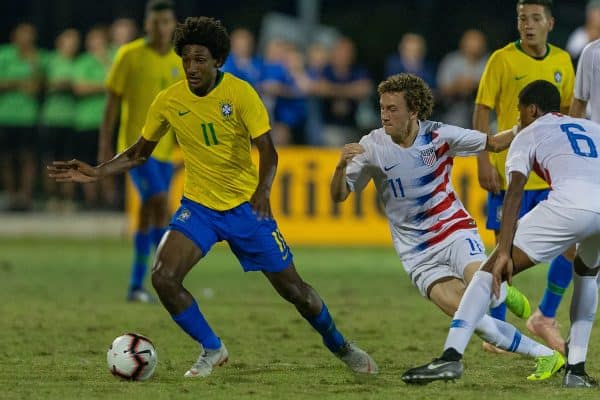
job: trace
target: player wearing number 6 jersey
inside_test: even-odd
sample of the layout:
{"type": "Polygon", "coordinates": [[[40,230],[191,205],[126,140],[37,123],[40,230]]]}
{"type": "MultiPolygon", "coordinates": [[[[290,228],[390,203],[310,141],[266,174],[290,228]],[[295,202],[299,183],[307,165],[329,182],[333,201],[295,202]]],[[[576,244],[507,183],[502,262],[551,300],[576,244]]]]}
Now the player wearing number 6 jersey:
{"type": "Polygon", "coordinates": [[[355,372],[371,374],[377,373],[377,365],[367,353],[346,341],[337,328],[326,306],[316,291],[299,276],[294,266],[291,253],[271,215],[269,196],[277,165],[277,155],[269,133],[270,126],[266,109],[256,93],[249,84],[229,74],[219,71],[229,51],[229,36],[220,21],[205,17],[194,17],[177,26],[174,37],[175,52],[182,58],[186,81],[172,85],[157,96],[150,108],[141,139],[113,159],[94,168],[80,161],[56,162],[50,169],[50,176],[60,181],[90,182],[144,164],[161,138],[172,128],[184,155],[185,173],[184,197],[157,252],[152,275],[152,282],[162,302],[176,323],[201,345],[201,354],[195,364],[185,373],[185,377],[204,377],[228,360],[228,351],[204,318],[194,298],[182,285],[185,276],[216,242],[227,241],[245,271],[261,271],[283,298],[294,304],[298,311],[322,336],[325,346],[355,372]],[[250,151],[251,141],[256,145],[260,158],[258,172],[252,162],[250,151]]]}
{"type": "Polygon", "coordinates": [[[405,374],[416,377],[412,383],[423,383],[433,380],[458,378],[462,373],[461,358],[473,330],[485,313],[492,293],[498,294],[501,282],[540,262],[546,262],[573,245],[578,244],[574,264],[574,287],[571,308],[571,326],[567,350],[567,365],[563,387],[597,387],[596,381],[587,375],[584,367],[588,344],[598,302],[598,289],[596,284],[600,255],[600,172],[600,125],[588,120],[559,115],[560,95],[556,87],[547,81],[539,80],[529,84],[519,94],[520,121],[524,128],[511,145],[506,164],[506,175],[510,179],[503,209],[503,218],[497,248],[473,278],[454,317],[441,357],[426,365],[410,370],[405,374]],[[519,209],[528,175],[535,170],[552,188],[547,200],[543,201],[517,222],[519,209]]]}
{"type": "MultiPolygon", "coordinates": [[[[508,147],[514,135],[511,130],[492,136],[479,132],[427,120],[432,110],[432,97],[430,89],[422,79],[410,74],[401,74],[390,77],[378,86],[382,127],[363,137],[359,144],[346,145],[331,183],[332,198],[336,201],[344,201],[351,191],[361,191],[372,178],[384,204],[395,248],[414,285],[446,314],[453,317],[467,284],[485,259],[485,253],[474,222],[454,192],[450,179],[453,157],[474,154],[485,149],[489,151],[500,151],[508,147]]],[[[503,349],[537,357],[539,370],[528,378],[534,380],[547,379],[564,362],[560,354],[522,335],[514,326],[486,315],[477,326],[478,334],[485,340],[503,349]]],[[[529,306],[527,300],[515,288],[510,288],[507,297],[505,284],[503,292],[496,300],[498,304],[506,297],[509,308],[521,316],[529,306]]]]}

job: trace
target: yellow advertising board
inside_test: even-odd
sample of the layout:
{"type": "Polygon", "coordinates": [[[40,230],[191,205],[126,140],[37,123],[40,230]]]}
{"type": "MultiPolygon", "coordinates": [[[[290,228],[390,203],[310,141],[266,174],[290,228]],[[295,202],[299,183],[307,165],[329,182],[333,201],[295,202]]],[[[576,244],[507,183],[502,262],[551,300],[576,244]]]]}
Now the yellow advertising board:
{"type": "MultiPolygon", "coordinates": [[[[306,245],[341,245],[345,246],[366,245],[391,246],[391,238],[387,221],[372,182],[360,195],[352,194],[344,203],[336,204],[329,197],[329,181],[339,158],[340,150],[305,147],[287,147],[278,149],[279,157],[278,171],[271,195],[271,206],[280,229],[288,243],[306,245]]],[[[486,192],[479,187],[477,180],[476,157],[458,157],[454,159],[452,182],[458,196],[476,221],[485,246],[493,246],[494,241],[493,232],[485,230],[485,216],[486,192]]],[[[183,173],[179,173],[174,179],[170,196],[173,211],[178,206],[183,186],[183,173]]],[[[135,223],[135,216],[139,201],[134,189],[128,184],[128,209],[131,223],[135,223]]],[[[254,153],[255,163],[257,162],[257,153],[254,153]]]]}

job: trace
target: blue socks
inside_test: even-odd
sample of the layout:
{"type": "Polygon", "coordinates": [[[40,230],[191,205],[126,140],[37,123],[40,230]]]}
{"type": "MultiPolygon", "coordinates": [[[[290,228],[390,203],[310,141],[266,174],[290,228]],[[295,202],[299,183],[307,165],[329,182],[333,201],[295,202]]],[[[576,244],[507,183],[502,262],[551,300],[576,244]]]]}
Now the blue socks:
{"type": "Polygon", "coordinates": [[[490,307],[489,311],[489,315],[494,318],[499,320],[504,321],[506,320],[507,308],[506,304],[504,303],[503,303],[498,306],[493,308],[490,307]]]}
{"type": "Polygon", "coordinates": [[[322,310],[318,315],[310,318],[304,317],[310,323],[312,327],[320,333],[323,338],[323,341],[326,347],[333,353],[338,353],[345,342],[344,338],[342,335],[337,329],[325,303],[323,302],[322,310]]]}
{"type": "Polygon", "coordinates": [[[172,319],[190,336],[199,343],[201,343],[204,348],[213,350],[221,347],[221,341],[214,333],[208,324],[206,320],[200,311],[197,303],[195,300],[189,307],[179,314],[175,315],[172,315],[172,319]]]}
{"type": "Polygon", "coordinates": [[[165,227],[154,227],[150,229],[150,236],[153,244],[155,248],[159,245],[162,238],[162,237],[167,230],[167,228],[165,227]]]}
{"type": "Polygon", "coordinates": [[[550,264],[548,272],[548,281],[544,296],[539,306],[539,308],[543,315],[547,317],[554,318],[563,295],[566,289],[569,285],[572,279],[573,275],[572,263],[562,255],[560,255],[553,260],[550,264]]]}
{"type": "Polygon", "coordinates": [[[129,290],[132,291],[141,288],[146,273],[151,244],[151,239],[149,234],[137,231],[134,236],[134,259],[131,271],[129,290]]]}

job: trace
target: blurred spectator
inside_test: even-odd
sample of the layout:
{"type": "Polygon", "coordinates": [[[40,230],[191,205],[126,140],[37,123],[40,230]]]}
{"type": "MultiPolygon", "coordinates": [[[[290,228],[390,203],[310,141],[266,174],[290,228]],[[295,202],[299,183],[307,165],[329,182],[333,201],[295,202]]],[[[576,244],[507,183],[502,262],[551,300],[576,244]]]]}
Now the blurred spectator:
{"type": "Polygon", "coordinates": [[[487,47],[485,35],[479,30],[472,29],[466,31],[462,36],[459,43],[459,50],[446,55],[439,66],[437,80],[441,102],[445,110],[444,115],[440,119],[449,124],[467,128],[471,127],[474,102],[479,82],[484,70],[487,59],[487,47]]]}
{"type": "MultiPolygon", "coordinates": [[[[58,35],[55,41],[55,50],[49,53],[45,61],[44,70],[46,85],[46,94],[42,108],[40,123],[40,137],[42,144],[42,166],[47,165],[54,160],[65,160],[73,158],[74,153],[73,138],[73,126],[75,115],[75,99],[73,93],[73,81],[75,65],[75,58],[80,46],[80,33],[74,29],[67,29],[58,35]]],[[[43,179],[45,189],[47,194],[51,197],[48,206],[54,208],[59,205],[54,197],[59,187],[61,196],[66,201],[60,205],[63,210],[71,209],[73,204],[74,185],[69,183],[58,186],[50,179],[43,179]]]]}
{"type": "Polygon", "coordinates": [[[322,140],[322,131],[323,127],[322,112],[322,101],[318,96],[312,95],[313,89],[312,82],[318,82],[324,78],[324,73],[325,67],[330,63],[330,51],[326,46],[320,43],[312,43],[307,50],[307,59],[306,72],[309,82],[308,92],[309,96],[307,100],[307,117],[305,133],[306,144],[317,146],[323,145],[322,140]]]}
{"type": "Polygon", "coordinates": [[[38,102],[37,98],[41,81],[41,70],[43,55],[35,46],[36,36],[36,28],[28,23],[21,23],[11,33],[11,44],[5,45],[0,48],[0,165],[4,187],[8,195],[8,203],[9,209],[22,211],[30,209],[33,204],[33,192],[37,163],[34,151],[38,148],[36,127],[38,116],[38,102]],[[21,173],[20,179],[17,183],[17,171],[21,173]]]}
{"type": "Polygon", "coordinates": [[[230,36],[231,46],[231,51],[222,68],[223,72],[228,72],[250,83],[253,87],[257,88],[261,78],[262,61],[254,54],[255,46],[255,41],[254,36],[249,30],[242,28],[233,30],[230,36]]]}
{"type": "Polygon", "coordinates": [[[330,63],[323,71],[323,79],[315,83],[313,87],[313,93],[323,97],[323,116],[324,126],[322,134],[322,143],[327,146],[340,146],[358,139],[359,133],[356,124],[356,114],[360,101],[367,99],[372,90],[373,84],[366,69],[355,65],[355,47],[351,39],[344,37],[337,41],[332,51],[330,63]]]}
{"type": "Polygon", "coordinates": [[[124,44],[128,43],[137,38],[138,34],[138,28],[134,20],[127,18],[118,18],[111,24],[109,33],[110,37],[110,44],[111,50],[115,51],[124,44]]]}
{"type": "MultiPolygon", "coordinates": [[[[86,52],[79,56],[75,65],[74,92],[77,97],[77,103],[74,124],[76,132],[76,147],[81,160],[94,165],[96,164],[98,149],[98,134],[102,119],[106,100],[104,82],[111,63],[111,57],[108,45],[108,39],[106,31],[103,27],[94,27],[86,33],[85,44],[86,52]]],[[[98,206],[98,188],[96,184],[82,185],[86,207],[91,208],[98,206]]],[[[114,201],[112,190],[103,190],[102,194],[108,204],[114,201]]]]}
{"type": "Polygon", "coordinates": [[[390,56],[387,60],[385,68],[385,76],[388,77],[392,75],[405,72],[419,76],[433,89],[436,87],[434,67],[427,62],[425,58],[426,54],[426,42],[424,37],[415,33],[405,33],[398,44],[398,53],[390,56]]]}
{"type": "Polygon", "coordinates": [[[600,38],[600,0],[591,0],[587,3],[586,10],[585,22],[584,26],[579,27],[572,32],[567,41],[566,49],[574,60],[578,59],[585,45],[596,39],[600,38]]]}

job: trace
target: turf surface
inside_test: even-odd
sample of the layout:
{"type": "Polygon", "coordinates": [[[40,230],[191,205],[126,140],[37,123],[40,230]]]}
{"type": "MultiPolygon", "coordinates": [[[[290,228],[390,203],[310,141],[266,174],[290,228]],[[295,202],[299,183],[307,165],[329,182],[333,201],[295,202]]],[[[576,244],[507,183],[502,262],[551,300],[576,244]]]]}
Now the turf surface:
{"type": "MultiPolygon", "coordinates": [[[[598,390],[571,391],[560,388],[561,377],[538,383],[527,382],[524,377],[533,370],[533,360],[518,356],[500,356],[484,353],[477,337],[472,340],[465,357],[466,374],[455,384],[436,383],[422,387],[408,387],[399,378],[405,369],[425,362],[438,355],[446,335],[449,319],[421,297],[409,281],[392,249],[295,248],[295,260],[301,275],[322,294],[342,332],[372,354],[382,370],[378,377],[356,377],[321,345],[319,337],[291,306],[281,300],[260,273],[244,273],[226,246],[217,247],[193,269],[184,285],[197,297],[201,308],[216,332],[226,343],[230,353],[230,362],[207,379],[185,380],[182,375],[198,356],[198,349],[194,342],[178,329],[160,305],[128,304],[124,302],[131,248],[127,241],[81,241],[54,239],[0,240],[0,245],[0,399],[76,399],[99,398],[122,399],[231,399],[235,398],[280,399],[324,398],[339,399],[484,399],[596,398],[598,390]],[[136,331],[149,336],[156,345],[159,356],[156,372],[151,380],[141,383],[120,381],[107,372],[106,350],[113,338],[127,331],[136,331]]],[[[515,278],[515,283],[537,304],[545,282],[546,268],[539,267],[515,278]]],[[[600,377],[599,330],[595,327],[588,357],[588,373],[600,377]]],[[[568,306],[566,301],[558,312],[564,334],[568,328],[568,306]]],[[[525,323],[510,318],[523,329],[525,323]]]]}

